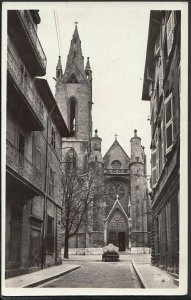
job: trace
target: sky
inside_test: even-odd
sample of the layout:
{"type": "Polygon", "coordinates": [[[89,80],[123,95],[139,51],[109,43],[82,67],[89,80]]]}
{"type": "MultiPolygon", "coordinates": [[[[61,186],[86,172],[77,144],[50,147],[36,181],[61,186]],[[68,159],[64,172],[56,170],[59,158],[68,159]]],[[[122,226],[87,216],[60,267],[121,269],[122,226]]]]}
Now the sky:
{"type": "MultiPolygon", "coordinates": [[[[46,77],[54,95],[55,93],[55,82],[54,80],[59,53],[54,15],[54,13],[58,16],[62,49],[61,54],[63,70],[65,67],[66,61],[76,21],[78,22],[78,29],[82,45],[82,50],[85,62],[87,57],[90,56],[90,62],[93,74],[93,109],[92,113],[93,125],[93,131],[98,128],[98,134],[102,139],[102,154],[104,155],[115,140],[114,134],[118,134],[117,139],[126,152],[130,157],[130,140],[134,133],[134,129],[137,129],[139,135],[142,139],[142,144],[145,148],[146,155],[150,158],[150,123],[147,119],[150,112],[150,105],[149,101],[141,101],[148,32],[149,16],[149,9],[144,9],[143,5],[137,6],[133,6],[126,2],[91,2],[87,3],[79,2],[64,2],[61,7],[53,9],[49,7],[45,8],[41,8],[39,12],[41,19],[38,29],[38,35],[47,58],[47,72],[46,77]]],[[[150,175],[150,167],[148,162],[148,172],[150,175]]]]}

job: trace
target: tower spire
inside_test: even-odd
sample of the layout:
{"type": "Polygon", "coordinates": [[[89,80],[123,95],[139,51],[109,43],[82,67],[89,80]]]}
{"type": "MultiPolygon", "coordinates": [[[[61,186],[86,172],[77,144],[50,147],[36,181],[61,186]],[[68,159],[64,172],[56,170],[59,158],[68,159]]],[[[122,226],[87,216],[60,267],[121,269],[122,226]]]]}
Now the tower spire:
{"type": "Polygon", "coordinates": [[[65,72],[69,69],[72,62],[73,62],[77,65],[81,72],[82,71],[84,74],[84,58],[82,54],[81,43],[80,36],[79,38],[78,28],[77,26],[78,22],[75,22],[75,27],[71,42],[69,52],[67,59],[66,68],[65,72]]]}

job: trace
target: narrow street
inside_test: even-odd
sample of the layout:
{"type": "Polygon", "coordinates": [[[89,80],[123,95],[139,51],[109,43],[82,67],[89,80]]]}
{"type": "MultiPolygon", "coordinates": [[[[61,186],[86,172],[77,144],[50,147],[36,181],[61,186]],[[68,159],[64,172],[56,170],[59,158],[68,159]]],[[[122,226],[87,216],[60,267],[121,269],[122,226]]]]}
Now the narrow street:
{"type": "MultiPolygon", "coordinates": [[[[80,261],[81,268],[78,269],[68,274],[64,275],[58,279],[53,280],[47,284],[41,285],[41,287],[56,288],[117,288],[141,288],[137,278],[130,261],[111,262],[93,261],[80,261]]],[[[70,261],[66,263],[73,264],[75,262],[70,261]]]]}

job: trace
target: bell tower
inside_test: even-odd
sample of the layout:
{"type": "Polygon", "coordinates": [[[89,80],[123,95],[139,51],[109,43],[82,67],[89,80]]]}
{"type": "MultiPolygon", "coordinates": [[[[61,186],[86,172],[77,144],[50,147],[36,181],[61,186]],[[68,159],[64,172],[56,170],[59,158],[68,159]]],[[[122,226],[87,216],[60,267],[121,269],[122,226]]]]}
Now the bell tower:
{"type": "Polygon", "coordinates": [[[59,57],[58,63],[56,69],[56,91],[55,95],[56,99],[71,135],[69,139],[63,141],[63,148],[70,147],[74,148],[77,156],[77,161],[78,167],[81,167],[83,163],[83,156],[85,152],[89,151],[89,146],[92,135],[92,74],[89,57],[87,59],[86,67],[84,67],[84,58],[82,54],[81,42],[78,31],[77,25],[76,23],[70,46],[69,53],[68,53],[65,70],[63,74],[62,73],[61,57],[59,57]]]}
{"type": "Polygon", "coordinates": [[[148,244],[148,200],[149,202],[148,195],[147,181],[146,170],[146,157],[144,152],[144,148],[141,144],[141,138],[137,136],[137,131],[135,128],[134,133],[134,137],[132,137],[130,141],[131,143],[131,148],[130,171],[131,200],[131,218],[132,222],[131,235],[131,252],[138,253],[145,253],[149,251],[148,244]]]}

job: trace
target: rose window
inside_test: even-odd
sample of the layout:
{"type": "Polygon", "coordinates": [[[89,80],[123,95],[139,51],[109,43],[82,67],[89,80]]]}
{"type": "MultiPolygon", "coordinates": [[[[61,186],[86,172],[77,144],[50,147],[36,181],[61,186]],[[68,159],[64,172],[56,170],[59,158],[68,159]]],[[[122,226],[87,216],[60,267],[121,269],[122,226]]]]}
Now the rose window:
{"type": "Polygon", "coordinates": [[[118,195],[118,199],[121,200],[127,195],[127,186],[124,184],[120,182],[114,182],[107,184],[106,189],[106,194],[108,199],[111,199],[115,201],[117,199],[117,195],[118,195]]]}

